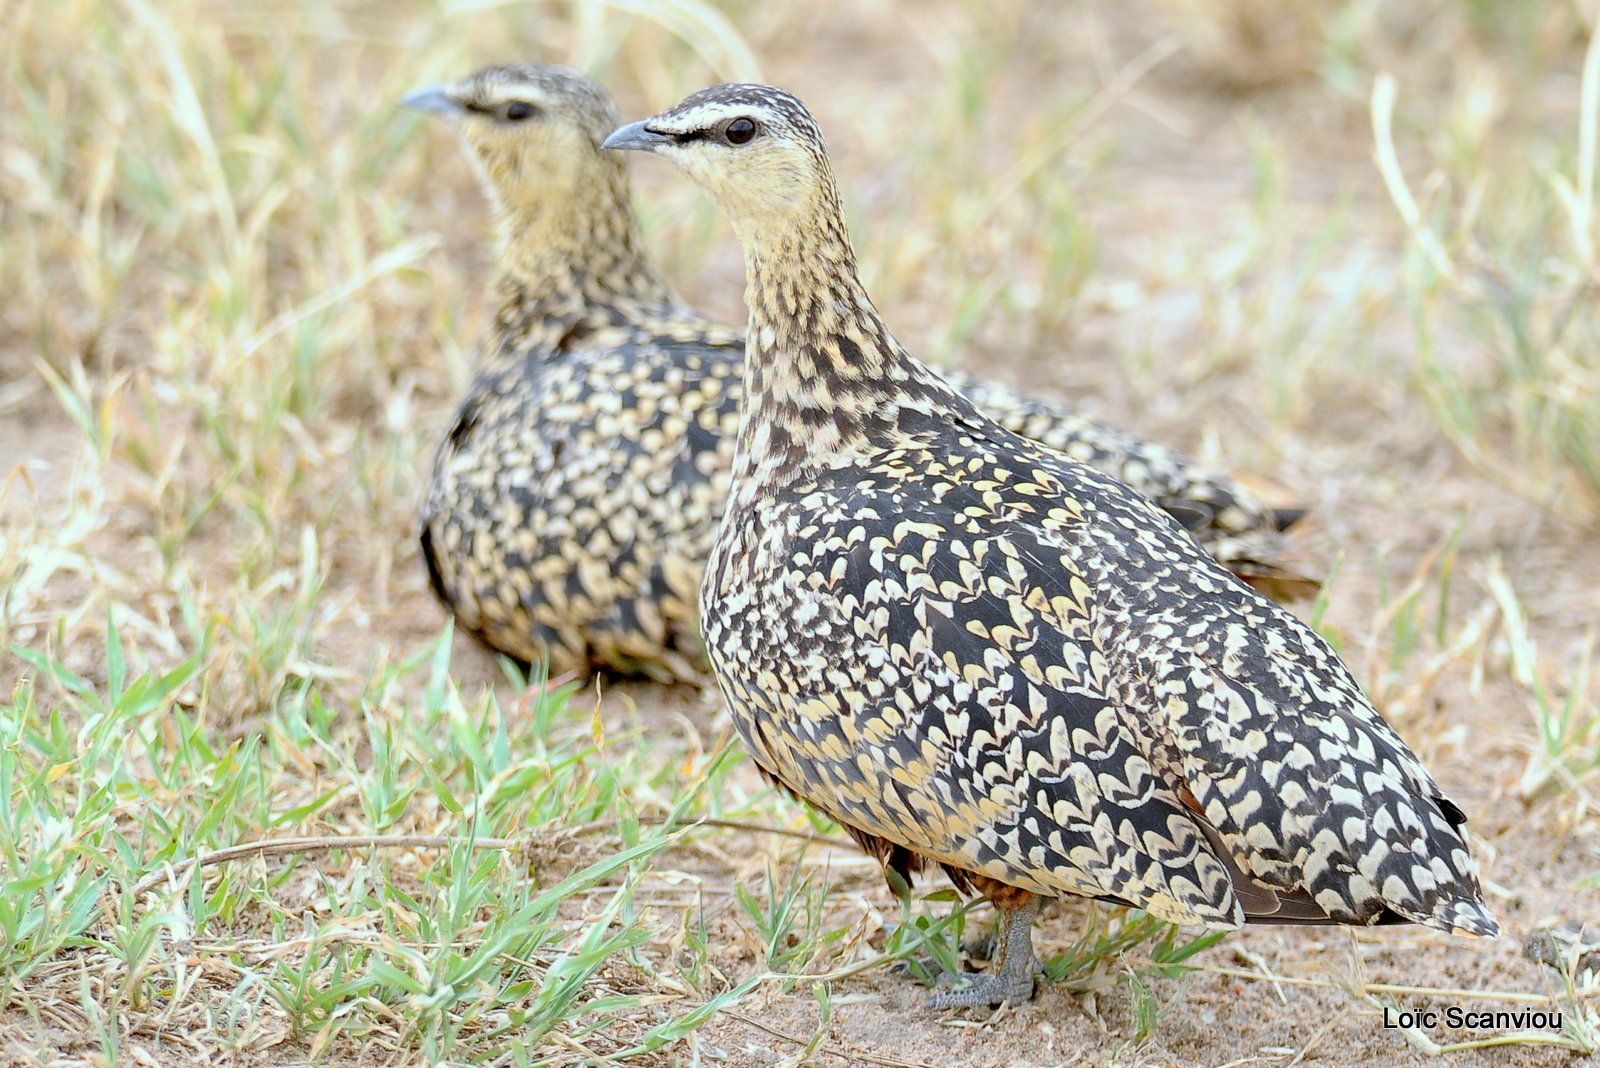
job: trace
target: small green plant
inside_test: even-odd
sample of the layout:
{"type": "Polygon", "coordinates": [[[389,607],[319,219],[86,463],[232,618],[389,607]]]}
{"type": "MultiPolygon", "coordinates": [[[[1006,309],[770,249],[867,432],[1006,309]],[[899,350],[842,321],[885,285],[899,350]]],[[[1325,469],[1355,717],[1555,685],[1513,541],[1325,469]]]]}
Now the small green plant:
{"type": "Polygon", "coordinates": [[[1589,780],[1600,767],[1600,679],[1593,671],[1597,631],[1591,626],[1567,676],[1553,678],[1531,632],[1527,615],[1502,567],[1497,562],[1486,575],[1491,596],[1499,612],[1499,641],[1511,676],[1532,719],[1535,732],[1519,787],[1524,795],[1532,798],[1549,789],[1578,789],[1587,795],[1592,786],[1589,780]]]}
{"type": "Polygon", "coordinates": [[[830,938],[822,932],[824,887],[812,884],[811,877],[796,865],[780,880],[769,864],[765,874],[765,900],[761,900],[743,886],[735,886],[735,897],[755,926],[765,950],[767,966],[773,971],[800,971],[818,954],[830,938]]]}
{"type": "MultiPolygon", "coordinates": [[[[823,22],[803,3],[516,3],[221,5],[192,0],[14,0],[0,37],[0,645],[0,1004],[39,1063],[171,1064],[351,1059],[506,1066],[725,1058],[722,1031],[757,991],[816,1022],[786,1053],[849,1059],[827,1036],[859,1012],[858,978],[901,962],[926,984],[958,966],[970,908],[939,882],[896,900],[856,853],[823,867],[793,845],[839,831],[769,791],[708,706],[654,690],[557,684],[476,655],[431,603],[413,539],[419,473],[471,371],[470,344],[494,303],[483,276],[490,221],[456,145],[392,106],[407,90],[498,58],[554,59],[600,75],[630,115],[712,81],[841,69],[864,75],[806,92],[827,126],[865,269],[913,351],[1040,388],[1232,469],[1282,477],[1313,506],[1311,544],[1340,562],[1339,579],[1309,610],[1419,750],[1458,754],[1489,715],[1507,738],[1450,769],[1486,801],[1470,827],[1531,872],[1542,872],[1503,797],[1559,806],[1587,829],[1600,750],[1591,614],[1573,597],[1553,607],[1531,571],[1554,559],[1577,586],[1597,511],[1596,172],[1600,57],[1579,4],[1312,2],[1162,0],[1164,19],[1134,26],[1115,5],[999,2],[823,22]],[[1386,425],[1432,423],[1478,475],[1444,474],[1458,494],[1430,496],[1438,457],[1412,442],[1391,459],[1386,425]],[[1528,499],[1530,548],[1481,518],[1445,533],[1496,481],[1528,499]],[[1375,177],[1358,128],[1370,102],[1381,168],[1375,177]],[[1516,750],[1506,782],[1495,782],[1497,745],[1516,750]]],[[[1053,979],[1133,1009],[1128,1037],[1144,1037],[1173,1006],[1172,978],[1227,968],[1147,916],[1114,914],[1048,961],[1053,979]]],[[[686,297],[741,321],[739,264],[713,206],[645,165],[635,169],[649,241],[686,297]]],[[[1581,969],[1561,983],[1574,1006],[1596,1000],[1581,969]]],[[[1588,1008],[1563,1040],[1594,1048],[1588,1008]]]]}
{"type": "Polygon", "coordinates": [[[1067,988],[1098,996],[1120,983],[1125,984],[1132,1001],[1135,1024],[1134,1042],[1143,1042],[1154,1032],[1164,1008],[1148,984],[1152,978],[1178,979],[1191,968],[1190,959],[1214,945],[1227,935],[1227,931],[1214,931],[1192,937],[1184,935],[1180,928],[1136,910],[1123,910],[1107,920],[1098,909],[1093,912],[1091,926],[1068,949],[1045,962],[1045,975],[1050,981],[1067,984],[1067,988]],[[1134,950],[1144,949],[1144,957],[1129,959],[1134,950]]]}

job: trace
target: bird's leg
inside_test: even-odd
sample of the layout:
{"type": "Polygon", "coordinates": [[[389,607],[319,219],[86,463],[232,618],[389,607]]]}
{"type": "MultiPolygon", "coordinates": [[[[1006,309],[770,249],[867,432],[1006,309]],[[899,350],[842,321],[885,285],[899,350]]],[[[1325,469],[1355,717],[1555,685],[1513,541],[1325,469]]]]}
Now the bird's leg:
{"type": "Polygon", "coordinates": [[[930,1009],[938,1010],[1004,1003],[1017,1005],[1033,997],[1034,977],[1040,966],[1033,949],[1031,928],[1043,902],[1037,895],[1017,893],[1011,895],[1021,900],[1007,900],[1009,908],[996,901],[999,912],[995,935],[997,956],[989,973],[965,973],[960,977],[967,984],[959,989],[936,994],[927,1002],[930,1009]]]}

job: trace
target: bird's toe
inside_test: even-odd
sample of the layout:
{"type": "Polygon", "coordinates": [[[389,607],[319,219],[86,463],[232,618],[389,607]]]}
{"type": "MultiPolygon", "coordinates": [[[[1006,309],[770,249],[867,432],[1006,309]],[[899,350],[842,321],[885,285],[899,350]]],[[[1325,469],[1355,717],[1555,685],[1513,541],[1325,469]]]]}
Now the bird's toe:
{"type": "Polygon", "coordinates": [[[980,973],[962,973],[956,977],[961,983],[957,988],[936,993],[927,1002],[928,1009],[935,1011],[974,1007],[987,1007],[999,1005],[1020,1005],[1031,999],[1034,992],[1034,972],[1029,970],[1020,975],[980,973]]]}

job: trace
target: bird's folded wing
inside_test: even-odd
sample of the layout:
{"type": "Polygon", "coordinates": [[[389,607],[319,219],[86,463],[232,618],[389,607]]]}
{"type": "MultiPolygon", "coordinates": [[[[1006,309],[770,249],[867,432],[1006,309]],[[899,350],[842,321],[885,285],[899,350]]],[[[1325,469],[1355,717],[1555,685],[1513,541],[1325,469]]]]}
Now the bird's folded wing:
{"type": "Polygon", "coordinates": [[[865,499],[806,532],[809,552],[787,621],[789,658],[772,660],[730,696],[750,710],[743,729],[759,761],[785,785],[847,825],[934,860],[1045,894],[1073,893],[1124,900],[1175,922],[1233,925],[1241,921],[1226,871],[1172,792],[1129,737],[1107,686],[1104,651],[1096,647],[1085,618],[1086,586],[1058,566],[1044,570],[1002,535],[949,540],[913,508],[865,499]],[[855,674],[842,665],[866,665],[855,674]]]}

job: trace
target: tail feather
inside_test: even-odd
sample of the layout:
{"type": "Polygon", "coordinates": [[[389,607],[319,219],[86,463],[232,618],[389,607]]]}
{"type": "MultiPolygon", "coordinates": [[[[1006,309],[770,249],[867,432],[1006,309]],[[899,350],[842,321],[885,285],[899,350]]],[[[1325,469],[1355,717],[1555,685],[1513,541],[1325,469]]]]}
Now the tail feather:
{"type": "Polygon", "coordinates": [[[1307,555],[1288,544],[1288,540],[1277,530],[1256,530],[1209,540],[1205,547],[1219,563],[1247,585],[1279,603],[1291,603],[1315,597],[1322,587],[1322,580],[1312,577],[1317,563],[1307,555]]]}
{"type": "Polygon", "coordinates": [[[1231,561],[1226,565],[1235,576],[1255,590],[1280,603],[1293,603],[1313,599],[1323,587],[1321,581],[1290,568],[1256,561],[1231,561]]]}
{"type": "Polygon", "coordinates": [[[453,607],[453,599],[446,585],[439,561],[434,548],[431,524],[425,521],[419,532],[420,551],[424,562],[431,589],[440,602],[449,607],[453,607]]]}
{"type": "Polygon", "coordinates": [[[1287,531],[1305,517],[1308,513],[1308,509],[1297,507],[1291,508],[1273,508],[1268,510],[1269,519],[1273,527],[1280,532],[1287,531]]]}
{"type": "MultiPolygon", "coordinates": [[[[1217,829],[1207,820],[1193,794],[1185,787],[1178,794],[1219,862],[1225,867],[1247,923],[1281,925],[1352,925],[1349,916],[1332,917],[1306,889],[1273,887],[1245,871],[1217,829]]],[[[1499,935],[1499,926],[1482,902],[1473,898],[1453,897],[1437,901],[1430,912],[1414,911],[1399,903],[1390,902],[1359,922],[1375,926],[1418,923],[1455,935],[1493,938],[1499,935]]],[[[1454,830],[1466,821],[1459,808],[1445,798],[1435,798],[1439,810],[1454,830]]]]}

